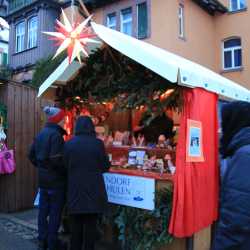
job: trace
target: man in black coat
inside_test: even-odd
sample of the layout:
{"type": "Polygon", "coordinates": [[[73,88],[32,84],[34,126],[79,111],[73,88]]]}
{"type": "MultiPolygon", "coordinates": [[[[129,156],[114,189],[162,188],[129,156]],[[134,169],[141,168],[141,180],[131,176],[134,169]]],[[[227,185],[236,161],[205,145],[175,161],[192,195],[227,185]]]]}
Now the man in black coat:
{"type": "Polygon", "coordinates": [[[224,172],[221,185],[220,208],[220,213],[213,246],[212,250],[250,250],[250,183],[249,179],[250,175],[250,103],[239,101],[226,104],[222,107],[222,125],[221,152],[222,157],[224,158],[227,165],[224,172]]]}
{"type": "Polygon", "coordinates": [[[52,250],[59,250],[59,244],[57,236],[61,220],[61,216],[65,201],[66,179],[66,172],[63,163],[63,153],[64,141],[63,137],[66,133],[62,127],[64,120],[64,111],[55,107],[45,107],[44,111],[47,117],[47,122],[45,126],[37,136],[34,141],[29,152],[29,160],[38,168],[38,178],[40,193],[38,223],[38,235],[39,245],[38,249],[43,250],[47,249],[52,250]]]}
{"type": "Polygon", "coordinates": [[[153,111],[152,112],[146,111],[143,116],[140,122],[139,126],[138,126],[134,129],[135,135],[142,134],[145,138],[146,142],[150,145],[156,145],[158,141],[158,139],[160,135],[164,135],[167,139],[171,139],[174,135],[173,131],[174,123],[172,119],[168,117],[168,115],[164,112],[158,111],[156,107],[153,107],[153,111]]]}
{"type": "Polygon", "coordinates": [[[94,126],[92,121],[88,116],[83,116],[78,118],[75,129],[75,136],[65,144],[64,157],[65,161],[65,165],[68,171],[68,189],[67,206],[71,221],[72,231],[71,246],[71,250],[94,250],[94,245],[96,237],[96,225],[98,214],[102,214],[107,207],[107,198],[103,176],[103,173],[108,170],[109,164],[108,158],[106,154],[103,142],[96,138],[94,126]]]}

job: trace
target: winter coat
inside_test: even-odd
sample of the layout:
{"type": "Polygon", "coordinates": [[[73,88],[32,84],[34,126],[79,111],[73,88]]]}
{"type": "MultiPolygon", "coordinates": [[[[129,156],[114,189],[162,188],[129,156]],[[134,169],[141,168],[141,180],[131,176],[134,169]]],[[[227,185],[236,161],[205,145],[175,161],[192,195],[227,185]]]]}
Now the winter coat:
{"type": "Polygon", "coordinates": [[[143,120],[146,120],[150,118],[150,116],[146,115],[140,122],[140,126],[141,126],[144,126],[143,128],[139,131],[136,133],[139,134],[139,133],[143,134],[147,143],[157,143],[160,135],[166,135],[164,136],[168,139],[173,137],[173,124],[174,126],[173,120],[164,114],[162,114],[157,116],[151,120],[150,124],[145,126],[143,123],[144,123],[143,120]]]}
{"type": "Polygon", "coordinates": [[[51,189],[66,188],[66,170],[63,163],[63,155],[64,141],[63,137],[66,133],[59,125],[51,123],[47,123],[35,139],[30,149],[28,156],[30,160],[38,169],[38,182],[40,188],[51,189]]]}
{"type": "Polygon", "coordinates": [[[103,142],[96,138],[93,123],[89,117],[79,117],[76,123],[75,136],[65,144],[64,155],[65,166],[66,166],[68,173],[68,184],[67,205],[69,214],[99,213],[103,213],[107,206],[107,197],[103,177],[103,173],[108,170],[109,162],[105,150],[103,142]]]}
{"type": "Polygon", "coordinates": [[[250,250],[250,126],[243,128],[234,135],[231,141],[227,146],[225,150],[225,155],[227,155],[226,162],[227,166],[223,178],[221,185],[220,208],[220,215],[212,250],[250,250]]]}

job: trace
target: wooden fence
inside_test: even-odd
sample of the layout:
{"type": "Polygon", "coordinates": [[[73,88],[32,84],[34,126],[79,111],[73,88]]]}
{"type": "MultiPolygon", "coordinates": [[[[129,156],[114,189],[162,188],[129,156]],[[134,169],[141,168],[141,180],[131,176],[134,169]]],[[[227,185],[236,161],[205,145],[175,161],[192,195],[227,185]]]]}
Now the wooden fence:
{"type": "Polygon", "coordinates": [[[32,207],[37,188],[37,171],[29,162],[27,158],[27,154],[29,147],[32,142],[34,137],[40,129],[42,124],[41,112],[42,108],[45,104],[42,99],[36,99],[37,93],[33,88],[23,85],[10,82],[0,85],[0,102],[7,106],[8,115],[7,144],[9,149],[14,149],[16,162],[16,172],[12,175],[0,175],[0,212],[12,212],[32,207]]]}

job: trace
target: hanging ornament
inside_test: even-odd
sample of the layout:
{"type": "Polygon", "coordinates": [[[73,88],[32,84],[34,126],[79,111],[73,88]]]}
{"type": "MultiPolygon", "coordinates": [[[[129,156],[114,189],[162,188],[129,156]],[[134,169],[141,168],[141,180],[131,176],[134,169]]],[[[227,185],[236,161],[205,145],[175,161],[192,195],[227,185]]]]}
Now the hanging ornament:
{"type": "Polygon", "coordinates": [[[81,52],[88,58],[88,53],[86,49],[88,43],[100,43],[99,41],[92,39],[97,36],[92,33],[91,29],[87,26],[92,16],[89,16],[88,18],[78,25],[74,22],[71,23],[66,15],[62,9],[63,23],[58,20],[56,22],[56,32],[42,32],[48,35],[53,37],[52,39],[58,42],[59,46],[54,57],[53,58],[57,57],[60,54],[67,49],[69,60],[71,64],[76,57],[81,64],[81,52]]]}
{"type": "Polygon", "coordinates": [[[174,91],[174,89],[169,89],[167,90],[163,93],[160,95],[160,100],[162,101],[168,98],[174,91]]]}

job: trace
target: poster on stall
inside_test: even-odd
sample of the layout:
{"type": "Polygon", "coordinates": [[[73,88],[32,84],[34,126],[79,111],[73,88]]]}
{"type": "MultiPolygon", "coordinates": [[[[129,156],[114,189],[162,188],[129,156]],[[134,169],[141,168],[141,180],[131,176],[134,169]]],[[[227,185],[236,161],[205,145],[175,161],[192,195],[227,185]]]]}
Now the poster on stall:
{"type": "Polygon", "coordinates": [[[104,176],[105,184],[108,197],[108,201],[115,204],[129,206],[149,210],[154,210],[155,206],[155,181],[154,179],[132,176],[110,173],[105,173],[104,176]]]}
{"type": "Polygon", "coordinates": [[[202,123],[199,121],[192,120],[188,119],[187,122],[187,141],[186,150],[187,148],[186,157],[186,161],[189,162],[204,162],[203,148],[202,133],[202,123]]]}

